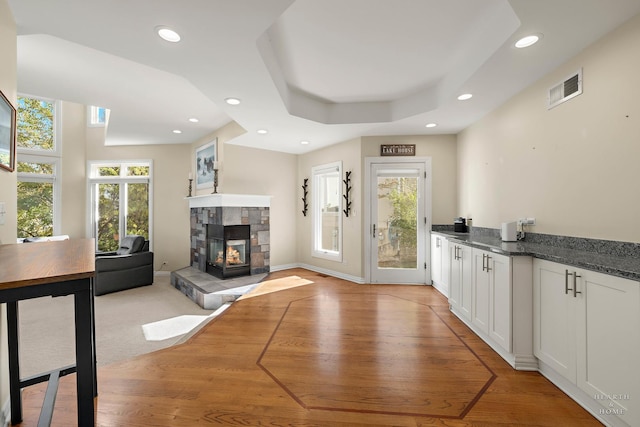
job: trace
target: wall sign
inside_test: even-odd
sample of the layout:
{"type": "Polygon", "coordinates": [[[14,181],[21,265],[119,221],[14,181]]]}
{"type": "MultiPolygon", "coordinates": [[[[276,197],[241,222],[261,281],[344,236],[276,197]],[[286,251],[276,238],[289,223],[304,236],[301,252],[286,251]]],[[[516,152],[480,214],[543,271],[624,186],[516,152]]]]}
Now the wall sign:
{"type": "Polygon", "coordinates": [[[415,156],[415,144],[382,144],[380,147],[380,156],[415,156]]]}

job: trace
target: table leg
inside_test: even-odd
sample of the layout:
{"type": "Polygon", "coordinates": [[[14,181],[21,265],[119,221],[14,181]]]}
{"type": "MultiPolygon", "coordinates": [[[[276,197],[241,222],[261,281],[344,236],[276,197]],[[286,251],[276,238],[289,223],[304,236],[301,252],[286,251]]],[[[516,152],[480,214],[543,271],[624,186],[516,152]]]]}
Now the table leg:
{"type": "Polygon", "coordinates": [[[93,334],[94,322],[92,306],[92,301],[93,296],[90,283],[90,279],[87,279],[87,288],[74,294],[75,312],[76,346],[76,365],[78,412],[78,426],[95,426],[94,409],[94,398],[96,386],[95,381],[95,358],[93,344],[93,334]]]}
{"type": "Polygon", "coordinates": [[[19,360],[19,341],[18,326],[19,322],[18,307],[18,301],[6,302],[7,316],[8,340],[9,375],[10,389],[11,413],[11,424],[18,424],[22,422],[21,388],[20,385],[19,360]]]}

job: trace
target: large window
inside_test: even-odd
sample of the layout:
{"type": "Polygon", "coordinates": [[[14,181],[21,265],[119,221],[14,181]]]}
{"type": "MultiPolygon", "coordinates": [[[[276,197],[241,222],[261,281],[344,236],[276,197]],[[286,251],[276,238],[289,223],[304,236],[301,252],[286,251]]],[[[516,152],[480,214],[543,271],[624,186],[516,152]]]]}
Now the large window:
{"type": "Polygon", "coordinates": [[[133,161],[131,162],[95,162],[90,164],[91,211],[91,234],[96,240],[96,251],[113,251],[118,248],[121,240],[125,235],[134,234],[141,235],[151,241],[152,220],[151,203],[151,181],[152,169],[151,161],[133,161]]]}
{"type": "Polygon", "coordinates": [[[60,186],[58,177],[60,172],[60,139],[57,133],[59,128],[56,121],[59,116],[59,105],[56,101],[24,96],[18,96],[17,115],[17,238],[48,236],[60,233],[59,209],[60,205],[60,186]]]}
{"type": "Polygon", "coordinates": [[[312,168],[312,196],[313,200],[312,207],[313,231],[313,256],[342,262],[342,183],[341,179],[342,171],[342,162],[336,162],[312,168]]]}

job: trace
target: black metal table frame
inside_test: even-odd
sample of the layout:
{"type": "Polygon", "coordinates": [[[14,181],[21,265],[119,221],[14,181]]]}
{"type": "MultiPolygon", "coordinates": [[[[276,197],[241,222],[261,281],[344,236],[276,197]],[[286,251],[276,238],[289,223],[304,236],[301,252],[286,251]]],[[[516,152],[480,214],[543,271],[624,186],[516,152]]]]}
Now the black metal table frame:
{"type": "Polygon", "coordinates": [[[38,426],[49,426],[52,417],[59,377],[76,372],[78,415],[78,426],[95,426],[94,399],[97,394],[97,381],[95,343],[95,319],[93,289],[93,277],[52,283],[38,284],[0,290],[0,303],[7,303],[7,317],[11,411],[11,423],[14,425],[22,422],[22,408],[21,389],[42,382],[49,381],[40,416],[38,426]],[[75,332],[76,364],[21,380],[19,365],[19,322],[18,301],[47,296],[57,297],[74,294],[75,332]]]}

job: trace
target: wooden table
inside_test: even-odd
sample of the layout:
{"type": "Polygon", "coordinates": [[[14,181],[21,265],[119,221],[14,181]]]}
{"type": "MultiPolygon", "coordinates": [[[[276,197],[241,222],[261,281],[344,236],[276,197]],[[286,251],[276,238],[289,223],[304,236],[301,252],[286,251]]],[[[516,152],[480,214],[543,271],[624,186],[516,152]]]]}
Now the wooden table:
{"type": "Polygon", "coordinates": [[[21,389],[37,383],[49,381],[38,425],[50,425],[59,377],[75,372],[77,373],[78,426],[94,426],[94,398],[97,394],[93,286],[95,255],[94,239],[73,239],[61,241],[0,245],[0,303],[7,303],[7,320],[9,351],[10,390],[11,402],[11,422],[16,425],[22,421],[21,389]],[[19,366],[18,301],[45,296],[63,296],[74,294],[75,329],[76,365],[70,366],[24,379],[20,378],[19,366]]]}

